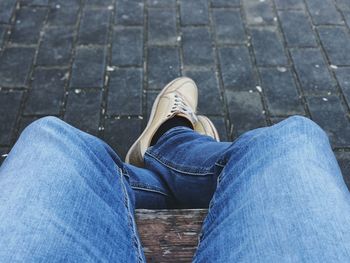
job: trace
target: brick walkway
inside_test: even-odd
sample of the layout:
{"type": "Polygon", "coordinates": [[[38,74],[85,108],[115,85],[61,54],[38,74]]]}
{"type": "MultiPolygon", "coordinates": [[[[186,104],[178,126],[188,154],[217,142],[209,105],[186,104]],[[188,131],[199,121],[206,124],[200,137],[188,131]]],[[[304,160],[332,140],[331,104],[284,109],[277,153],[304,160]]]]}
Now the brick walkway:
{"type": "Polygon", "coordinates": [[[0,153],[7,153],[23,128],[35,119],[47,115],[55,115],[80,128],[104,139],[124,156],[128,147],[145,125],[152,102],[159,90],[170,80],[181,75],[190,76],[198,82],[200,93],[199,112],[209,115],[218,127],[223,140],[232,140],[243,132],[258,127],[272,124],[294,114],[306,115],[319,123],[328,133],[346,178],[350,184],[350,125],[349,118],[350,82],[350,0],[137,0],[0,0],[0,153]]]}

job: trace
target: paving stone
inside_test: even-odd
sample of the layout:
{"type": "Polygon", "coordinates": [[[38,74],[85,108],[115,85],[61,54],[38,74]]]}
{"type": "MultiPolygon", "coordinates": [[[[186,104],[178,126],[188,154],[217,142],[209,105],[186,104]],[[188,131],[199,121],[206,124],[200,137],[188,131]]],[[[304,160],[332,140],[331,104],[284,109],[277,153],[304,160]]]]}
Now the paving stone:
{"type": "Polygon", "coordinates": [[[304,11],[280,11],[279,14],[283,32],[289,47],[297,47],[295,46],[304,47],[309,46],[316,47],[317,45],[313,30],[312,29],[310,24],[304,11]]]}
{"type": "Polygon", "coordinates": [[[0,129],[0,145],[10,145],[11,141],[12,134],[15,127],[16,117],[17,117],[20,106],[22,95],[21,91],[8,92],[0,91],[0,124],[1,122],[0,129]]]}
{"type": "MultiPolygon", "coordinates": [[[[30,125],[33,122],[41,118],[41,116],[22,116],[20,120],[20,124],[17,136],[19,137],[26,127],[30,125]]],[[[18,140],[18,138],[15,139],[18,140]]]]}
{"type": "Polygon", "coordinates": [[[85,5],[87,6],[91,6],[104,7],[113,6],[113,2],[115,1],[112,0],[86,0],[85,5]]]}
{"type": "Polygon", "coordinates": [[[108,102],[107,113],[110,115],[142,115],[142,89],[143,85],[142,70],[140,69],[119,69],[111,73],[108,92],[108,102]]]}
{"type": "Polygon", "coordinates": [[[339,166],[340,166],[343,177],[346,184],[349,190],[350,190],[350,152],[336,152],[335,154],[338,161],[339,166]]]}
{"type": "Polygon", "coordinates": [[[257,65],[266,65],[264,66],[273,65],[284,65],[288,64],[287,58],[285,54],[283,45],[280,38],[277,34],[277,29],[273,27],[263,27],[259,28],[251,28],[252,41],[257,65]]]}
{"type": "Polygon", "coordinates": [[[29,5],[34,6],[47,6],[49,4],[49,0],[20,0],[21,2],[21,4],[29,5]]]}
{"type": "Polygon", "coordinates": [[[252,1],[253,0],[242,0],[242,2],[243,8],[246,14],[246,19],[248,24],[252,25],[257,24],[273,24],[274,22],[275,15],[273,11],[272,4],[271,0],[260,1],[256,0],[252,1]]]}
{"type": "Polygon", "coordinates": [[[287,119],[289,116],[287,117],[272,117],[270,118],[271,122],[272,125],[276,124],[282,121],[287,119]]]}
{"type": "Polygon", "coordinates": [[[132,0],[134,1],[126,0],[116,0],[116,22],[117,24],[128,25],[142,25],[143,23],[143,11],[144,7],[143,0],[132,0]]]}
{"type": "Polygon", "coordinates": [[[239,47],[228,47],[220,48],[219,51],[220,64],[222,77],[225,88],[226,89],[247,90],[254,89],[256,83],[249,55],[248,49],[243,46],[239,47]]]}
{"type": "Polygon", "coordinates": [[[176,0],[148,0],[148,6],[153,7],[175,7],[176,5],[176,0]]]}
{"type": "Polygon", "coordinates": [[[148,44],[176,44],[177,40],[176,23],[175,9],[158,9],[150,8],[148,11],[148,44]]]}
{"type": "Polygon", "coordinates": [[[149,47],[148,52],[147,64],[148,80],[148,89],[161,89],[169,82],[175,78],[180,76],[180,70],[179,51],[177,47],[149,47]]]}
{"type": "Polygon", "coordinates": [[[72,54],[72,48],[74,36],[74,28],[70,27],[47,27],[44,32],[43,40],[39,48],[37,59],[37,65],[47,66],[66,65],[70,64],[72,54]]]}
{"type": "Polygon", "coordinates": [[[333,147],[340,147],[349,146],[350,142],[350,125],[349,121],[346,116],[346,112],[342,106],[339,98],[335,95],[329,95],[331,96],[319,97],[307,97],[307,100],[312,119],[322,127],[326,131],[330,138],[333,147]]]}
{"type": "Polygon", "coordinates": [[[214,7],[239,7],[240,5],[240,0],[211,0],[211,5],[214,7]]]}
{"type": "Polygon", "coordinates": [[[180,0],[180,16],[181,24],[184,25],[204,25],[209,23],[208,12],[208,1],[206,0],[194,0],[190,1],[186,0],[180,0]]]}
{"type": "Polygon", "coordinates": [[[213,9],[213,17],[217,42],[222,43],[241,43],[246,41],[246,38],[243,26],[241,15],[239,10],[221,9],[213,9]]]}
{"type": "Polygon", "coordinates": [[[146,119],[140,120],[139,114],[145,118],[161,88],[175,77],[184,74],[195,79],[199,87],[199,111],[209,116],[218,128],[222,141],[232,139],[229,131],[234,130],[235,135],[259,126],[266,126],[261,97],[263,95],[272,124],[294,114],[306,115],[299,100],[291,70],[296,69],[297,77],[307,98],[313,119],[317,115],[333,136],[332,142],[337,147],[337,152],[343,150],[341,158],[342,168],[350,161],[350,153],[341,147],[350,147],[348,108],[340,98],[327,93],[338,94],[338,89],[329,69],[334,73],[350,107],[349,52],[350,2],[346,0],[196,0],[25,0],[0,0],[0,87],[28,88],[22,114],[22,90],[14,90],[15,95],[5,96],[5,102],[1,102],[4,90],[0,92],[0,153],[8,151],[13,140],[24,127],[41,116],[49,114],[58,116],[66,111],[66,119],[77,126],[97,134],[102,110],[101,106],[107,105],[107,119],[103,120],[106,130],[100,133],[124,154],[141,132],[141,127],[146,125],[146,119]],[[259,30],[263,24],[263,32],[278,25],[274,9],[278,10],[284,42],[279,40],[281,34],[273,32],[271,37],[267,34],[252,38],[253,47],[246,47],[247,40],[244,27],[248,23],[249,30],[259,30]],[[22,12],[34,9],[48,13],[47,24],[42,25],[45,20],[36,15],[28,16],[33,22],[32,29],[22,29],[28,25],[9,21],[14,14],[18,20],[22,12]],[[107,12],[115,15],[111,43],[111,51],[95,45],[106,45],[108,22],[107,12]],[[293,60],[276,68],[275,60],[284,50],[283,44],[290,48],[293,60]],[[66,74],[73,61],[74,65],[66,109],[61,109],[64,94],[70,75],[66,74]],[[41,38],[34,73],[34,81],[26,83],[33,69],[34,47],[41,38]],[[217,74],[224,80],[225,95],[229,105],[223,105],[217,74]],[[102,91],[107,62],[115,71],[108,71],[109,80],[106,94],[102,91]],[[256,84],[255,67],[252,62],[266,67],[259,67],[262,84],[256,84]],[[144,13],[152,15],[153,11],[156,18],[152,28],[143,23],[155,17],[148,16],[144,21],[144,13]],[[143,33],[147,34],[147,56],[143,62],[143,33]],[[142,94],[143,70],[148,84],[147,94],[142,94]],[[260,49],[256,58],[251,60],[248,49],[254,51],[257,45],[260,49]],[[225,113],[228,108],[233,126],[229,129],[225,113]],[[218,49],[220,68],[216,68],[214,53],[218,49]],[[310,25],[310,19],[317,27],[321,40],[310,25]],[[324,48],[327,57],[326,62],[319,48],[324,48]],[[177,15],[183,27],[177,29],[177,15]],[[256,85],[261,85],[262,93],[256,92],[256,85]],[[13,34],[17,30],[23,30],[23,34],[13,34]],[[10,43],[14,37],[22,41],[10,43]],[[179,39],[178,30],[185,33],[179,39]],[[141,104],[142,99],[146,99],[145,108],[141,104]],[[82,45],[73,52],[75,44],[82,45]],[[327,61],[340,67],[329,66],[327,61]],[[81,87],[71,86],[77,82],[81,87]],[[209,11],[213,20],[208,20],[209,11]],[[210,36],[212,27],[215,36],[210,36]],[[184,68],[180,68],[181,57],[184,68]],[[12,35],[6,33],[11,28],[12,35]],[[15,10],[16,2],[20,8],[15,10]],[[312,20],[307,16],[311,12],[312,20]],[[148,9],[144,10],[144,2],[148,9]]]}
{"type": "Polygon", "coordinates": [[[76,54],[72,70],[72,77],[70,87],[74,88],[78,88],[97,87],[102,88],[104,82],[105,60],[105,48],[84,47],[76,48],[76,54]]]}
{"type": "Polygon", "coordinates": [[[98,133],[100,114],[100,108],[102,97],[102,90],[96,91],[89,91],[81,90],[78,92],[72,91],[68,94],[68,98],[67,102],[65,115],[64,119],[69,123],[74,126],[84,131],[95,135],[98,133]]]}
{"type": "Polygon", "coordinates": [[[274,0],[276,5],[277,9],[303,9],[305,8],[303,0],[274,0]]]}
{"type": "Polygon", "coordinates": [[[156,98],[159,93],[159,91],[155,91],[153,90],[149,91],[149,89],[146,94],[146,111],[145,118],[147,121],[149,117],[152,109],[153,104],[156,98]]]}
{"type": "Polygon", "coordinates": [[[38,43],[41,29],[47,13],[47,9],[37,8],[21,8],[18,13],[16,19],[15,26],[11,33],[10,41],[14,43],[29,44],[34,44],[38,43]]]}
{"type": "Polygon", "coordinates": [[[0,58],[0,86],[11,87],[22,87],[26,86],[27,82],[28,76],[30,72],[32,65],[31,65],[34,58],[35,48],[26,48],[16,47],[14,48],[9,48],[5,49],[0,58]]]}
{"type": "Polygon", "coordinates": [[[65,87],[69,74],[68,70],[58,69],[37,69],[34,73],[31,87],[25,107],[24,113],[32,115],[59,115],[61,105],[63,102],[65,87]]]}
{"type": "Polygon", "coordinates": [[[6,26],[2,25],[0,25],[0,51],[1,51],[4,41],[3,43],[7,30],[8,30],[6,26]]]}
{"type": "Polygon", "coordinates": [[[305,114],[302,104],[297,92],[296,86],[294,82],[293,77],[290,70],[285,69],[287,70],[283,72],[275,68],[261,68],[260,72],[262,83],[262,88],[264,92],[268,106],[271,115],[286,115],[301,114],[305,114]]]}
{"type": "Polygon", "coordinates": [[[345,11],[344,10],[343,15],[348,27],[350,27],[350,11],[345,11]]]}
{"type": "Polygon", "coordinates": [[[130,27],[128,28],[118,28],[114,30],[112,45],[112,65],[129,66],[142,66],[143,48],[143,32],[142,28],[130,27]]]}
{"type": "Polygon", "coordinates": [[[306,94],[318,93],[335,92],[335,83],[331,77],[321,53],[319,49],[309,48],[307,49],[296,49],[291,51],[292,57],[294,61],[294,65],[301,83],[303,89],[306,94]]]}
{"type": "Polygon", "coordinates": [[[57,5],[68,7],[79,6],[83,4],[83,0],[49,0],[51,7],[52,5],[56,5],[59,4],[57,5]]]}
{"type": "Polygon", "coordinates": [[[255,92],[251,93],[242,91],[243,92],[235,92],[226,90],[226,98],[227,100],[230,119],[233,125],[235,132],[238,136],[247,131],[260,127],[266,126],[266,123],[260,96],[259,94],[255,92]]]}
{"type": "Polygon", "coordinates": [[[67,5],[65,0],[56,0],[56,2],[51,4],[51,6],[48,17],[48,24],[51,26],[72,26],[76,24],[77,22],[78,15],[79,11],[79,4],[74,4],[74,1],[72,1],[72,4],[67,5]]]}
{"type": "Polygon", "coordinates": [[[106,9],[99,10],[93,9],[86,9],[83,13],[78,36],[78,44],[84,45],[93,44],[98,45],[102,45],[106,44],[108,33],[109,20],[111,11],[106,9]]]}
{"type": "Polygon", "coordinates": [[[0,1],[0,23],[9,23],[15,7],[16,3],[15,1],[11,0],[4,0],[0,1]]]}
{"type": "Polygon", "coordinates": [[[220,140],[222,142],[226,141],[230,141],[230,139],[227,133],[226,125],[224,117],[216,116],[207,116],[213,123],[215,126],[219,134],[220,140]]]}
{"type": "Polygon", "coordinates": [[[339,9],[343,11],[350,11],[350,1],[346,0],[336,0],[336,3],[339,9]]]}
{"type": "Polygon", "coordinates": [[[183,48],[183,57],[184,55],[183,61],[185,66],[209,66],[214,64],[213,50],[211,44],[211,37],[209,32],[207,28],[201,27],[197,27],[193,28],[183,28],[182,30],[183,34],[182,38],[183,48]]]}
{"type": "Polygon", "coordinates": [[[335,70],[336,77],[347,101],[348,105],[350,105],[350,67],[343,67],[335,70]]]}
{"type": "Polygon", "coordinates": [[[210,114],[216,115],[223,114],[223,103],[220,97],[221,97],[219,89],[218,81],[215,74],[214,70],[205,70],[203,71],[185,71],[185,75],[193,79],[196,83],[198,88],[199,94],[198,113],[207,115],[210,114]]]}
{"type": "Polygon", "coordinates": [[[321,41],[330,60],[332,64],[339,65],[350,65],[350,36],[345,27],[319,27],[318,29],[321,41]]]}
{"type": "Polygon", "coordinates": [[[318,25],[323,24],[343,24],[343,22],[340,13],[337,11],[335,6],[332,0],[306,0],[307,5],[312,18],[313,22],[318,25]]]}
{"type": "Polygon", "coordinates": [[[108,144],[114,149],[121,159],[122,158],[124,160],[128,150],[141,133],[141,128],[142,120],[138,119],[107,119],[105,122],[105,139],[108,144]]]}

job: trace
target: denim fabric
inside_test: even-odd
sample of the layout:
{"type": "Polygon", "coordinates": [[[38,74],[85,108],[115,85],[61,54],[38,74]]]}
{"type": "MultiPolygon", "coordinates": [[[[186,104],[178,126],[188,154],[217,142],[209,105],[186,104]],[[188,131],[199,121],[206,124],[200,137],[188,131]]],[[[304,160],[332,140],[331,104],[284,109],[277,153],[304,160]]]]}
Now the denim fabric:
{"type": "Polygon", "coordinates": [[[350,257],[350,197],[326,135],[316,124],[306,118],[295,116],[270,127],[254,130],[244,134],[233,143],[220,143],[184,127],[173,128],[161,137],[157,144],[147,150],[145,157],[145,168],[139,168],[123,163],[114,151],[100,139],[84,133],[53,117],[46,117],[31,124],[22,134],[0,169],[0,262],[72,261],[77,262],[144,262],[144,257],[134,221],[134,208],[209,207],[209,213],[203,225],[199,246],[193,262],[348,262],[350,257]]]}

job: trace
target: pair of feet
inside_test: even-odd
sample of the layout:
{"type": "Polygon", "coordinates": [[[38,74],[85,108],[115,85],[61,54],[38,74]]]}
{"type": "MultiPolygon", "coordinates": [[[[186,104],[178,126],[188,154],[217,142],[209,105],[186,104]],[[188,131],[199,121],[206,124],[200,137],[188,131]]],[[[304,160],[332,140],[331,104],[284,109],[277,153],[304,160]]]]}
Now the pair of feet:
{"type": "Polygon", "coordinates": [[[209,136],[219,141],[218,133],[213,123],[205,116],[196,114],[198,98],[198,90],[196,84],[192,79],[185,77],[180,77],[167,84],[159,94],[154,102],[148,123],[144,131],[131,147],[126,156],[126,162],[139,167],[143,167],[144,163],[143,161],[145,152],[146,152],[147,148],[151,146],[152,139],[157,135],[157,131],[166,123],[175,118],[184,118],[189,124],[193,130],[201,134],[209,136]]]}

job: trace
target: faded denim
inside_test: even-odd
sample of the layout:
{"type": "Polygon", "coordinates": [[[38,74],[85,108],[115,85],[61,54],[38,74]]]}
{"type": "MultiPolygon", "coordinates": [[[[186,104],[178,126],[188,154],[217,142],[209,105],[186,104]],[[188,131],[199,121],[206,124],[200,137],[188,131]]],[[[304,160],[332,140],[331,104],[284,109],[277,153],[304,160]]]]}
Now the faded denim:
{"type": "Polygon", "coordinates": [[[145,262],[133,215],[135,208],[209,207],[209,213],[203,225],[198,249],[193,262],[350,262],[350,197],[326,135],[315,123],[297,115],[270,127],[257,129],[246,133],[232,143],[219,143],[210,138],[183,127],[173,128],[163,135],[157,144],[147,150],[144,169],[125,164],[111,148],[101,140],[76,129],[55,117],[46,117],[36,121],[26,128],[0,168],[0,262],[145,262]]]}

